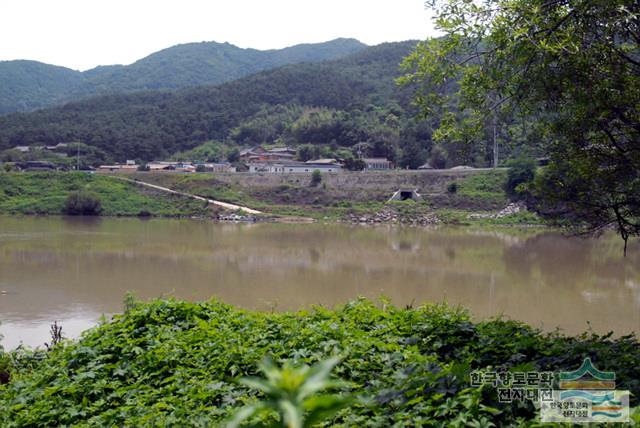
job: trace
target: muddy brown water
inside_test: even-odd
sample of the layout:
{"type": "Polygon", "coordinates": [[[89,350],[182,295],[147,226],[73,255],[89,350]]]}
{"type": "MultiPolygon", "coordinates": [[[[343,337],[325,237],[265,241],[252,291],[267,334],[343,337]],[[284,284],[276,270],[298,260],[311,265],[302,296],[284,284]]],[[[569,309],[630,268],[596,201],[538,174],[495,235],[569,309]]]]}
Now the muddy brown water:
{"type": "Polygon", "coordinates": [[[362,296],[374,299],[384,295],[400,306],[443,301],[468,308],[477,320],[501,314],[549,331],[558,328],[571,335],[591,329],[600,333],[612,331],[617,335],[640,331],[640,246],[634,241],[624,259],[621,242],[613,234],[596,239],[567,238],[556,232],[521,229],[478,230],[466,228],[441,228],[429,229],[310,224],[217,224],[205,221],[153,219],[0,217],[0,331],[5,349],[20,345],[39,346],[49,339],[49,325],[57,320],[67,337],[77,337],[81,331],[95,325],[101,316],[122,311],[124,295],[130,290],[143,299],[165,296],[194,300],[216,297],[231,304],[255,310],[297,310],[315,304],[331,306],[362,296]]]}

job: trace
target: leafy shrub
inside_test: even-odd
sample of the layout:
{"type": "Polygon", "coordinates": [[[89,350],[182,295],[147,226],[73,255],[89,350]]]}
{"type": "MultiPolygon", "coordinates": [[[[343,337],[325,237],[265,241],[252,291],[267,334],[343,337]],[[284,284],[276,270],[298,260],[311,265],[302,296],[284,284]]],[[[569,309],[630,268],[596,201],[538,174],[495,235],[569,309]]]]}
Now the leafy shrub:
{"type": "MultiPolygon", "coordinates": [[[[9,383],[10,379],[10,360],[9,355],[5,353],[3,348],[0,343],[0,385],[9,383]]],[[[0,335],[0,341],[3,339],[2,335],[0,335]]]]}
{"type": "Polygon", "coordinates": [[[350,158],[346,158],[344,161],[345,168],[350,171],[361,171],[365,169],[366,168],[366,164],[363,160],[359,159],[350,158]]]}
{"type": "Polygon", "coordinates": [[[102,210],[101,203],[97,195],[84,191],[71,192],[65,202],[63,212],[68,215],[86,215],[88,216],[99,215],[102,210]]]}
{"type": "Polygon", "coordinates": [[[322,180],[322,176],[320,171],[316,169],[316,170],[313,171],[311,177],[311,181],[310,185],[313,187],[314,187],[318,186],[321,182],[322,180]]]}
{"type": "Polygon", "coordinates": [[[0,351],[0,385],[7,384],[9,383],[11,378],[10,373],[10,362],[9,355],[4,353],[3,351],[0,351]]]}
{"type": "Polygon", "coordinates": [[[525,198],[527,186],[532,183],[535,177],[536,163],[534,159],[526,157],[522,157],[509,161],[507,165],[509,168],[505,185],[505,191],[512,200],[519,200],[525,198]]]}
{"type": "MultiPolygon", "coordinates": [[[[342,362],[334,368],[335,375],[348,382],[337,391],[356,395],[357,403],[338,412],[325,426],[493,426],[520,426],[533,423],[536,414],[532,407],[499,404],[495,388],[469,388],[469,370],[488,368],[497,371],[547,371],[574,370],[588,355],[600,370],[616,371],[616,383],[633,393],[631,406],[637,406],[640,389],[640,345],[634,336],[616,338],[587,334],[576,337],[547,335],[518,322],[498,319],[475,323],[465,311],[440,305],[401,309],[385,304],[381,309],[362,299],[331,310],[320,307],[299,313],[263,313],[240,310],[218,302],[193,303],[161,300],[139,304],[128,296],[125,313],[84,333],[80,341],[64,342],[45,355],[39,354],[12,369],[18,381],[0,387],[0,426],[217,426],[247,405],[271,399],[268,393],[253,391],[238,382],[238,378],[256,375],[256,364],[269,354],[279,366],[289,360],[294,366],[313,365],[335,355],[344,355],[342,362]]],[[[275,422],[274,416],[261,422],[275,422]]]]}
{"type": "MultiPolygon", "coordinates": [[[[350,397],[346,395],[317,395],[321,391],[341,386],[338,382],[330,380],[329,376],[331,371],[340,360],[334,356],[311,367],[304,365],[298,367],[286,361],[282,368],[277,368],[270,358],[265,358],[259,365],[260,370],[264,373],[267,379],[253,378],[240,378],[240,383],[264,393],[266,399],[241,409],[226,428],[237,428],[244,421],[255,415],[267,412],[278,413],[281,428],[309,428],[332,417],[336,413],[350,403],[350,397]]],[[[260,424],[259,426],[275,426],[271,424],[260,424]]]]}

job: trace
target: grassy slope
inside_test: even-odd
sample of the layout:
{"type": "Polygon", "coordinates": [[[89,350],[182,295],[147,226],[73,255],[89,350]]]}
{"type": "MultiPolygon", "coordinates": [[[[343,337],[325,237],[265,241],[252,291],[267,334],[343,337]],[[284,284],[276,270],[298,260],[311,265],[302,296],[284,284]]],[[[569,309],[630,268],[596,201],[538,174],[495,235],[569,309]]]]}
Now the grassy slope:
{"type": "Polygon", "coordinates": [[[62,214],[65,201],[70,191],[87,190],[97,195],[101,202],[103,215],[113,215],[134,216],[143,211],[159,216],[207,215],[211,212],[203,206],[202,202],[149,190],[115,178],[82,173],[46,172],[30,172],[26,173],[0,173],[0,214],[62,214]]]}
{"type": "MultiPolygon", "coordinates": [[[[308,177],[302,177],[298,185],[285,184],[271,187],[249,187],[218,181],[213,174],[155,174],[142,173],[134,175],[139,179],[174,189],[219,200],[243,205],[278,215],[296,215],[329,220],[339,220],[351,214],[360,215],[374,214],[389,206],[386,202],[386,198],[371,198],[368,192],[354,192],[349,195],[349,199],[336,195],[332,188],[321,184],[317,187],[308,186],[308,177]]],[[[409,202],[392,204],[395,209],[413,215],[435,211],[444,222],[456,224],[497,225],[540,224],[544,222],[535,213],[525,212],[498,219],[468,219],[470,213],[490,213],[495,211],[494,207],[505,207],[509,202],[503,188],[506,177],[506,170],[484,171],[456,180],[458,188],[455,194],[442,194],[433,198],[427,197],[424,201],[416,203],[409,202]]]]}
{"type": "MultiPolygon", "coordinates": [[[[457,180],[458,189],[455,194],[444,194],[416,203],[410,202],[387,204],[385,199],[373,198],[366,192],[355,192],[347,199],[339,195],[329,186],[310,187],[305,178],[297,185],[288,184],[271,187],[245,187],[220,181],[211,174],[162,174],[136,173],[133,177],[174,189],[227,202],[235,203],[278,215],[297,215],[332,221],[339,220],[351,215],[370,215],[390,208],[402,215],[415,217],[435,211],[444,222],[455,224],[496,225],[541,224],[542,220],[533,213],[525,212],[499,219],[469,219],[469,214],[476,212],[490,212],[489,207],[504,207],[508,202],[502,186],[506,177],[506,171],[483,171],[457,180]]],[[[138,215],[142,210],[158,216],[210,215],[210,211],[200,202],[143,188],[109,176],[79,173],[41,172],[37,173],[0,173],[0,214],[61,214],[68,192],[84,189],[96,193],[101,201],[104,215],[138,215]]]]}
{"type": "MultiPolygon", "coordinates": [[[[456,197],[481,205],[483,202],[489,205],[504,207],[510,202],[504,190],[507,174],[507,170],[498,170],[496,171],[485,171],[472,175],[467,176],[463,179],[456,182],[457,186],[456,197]]],[[[491,210],[474,210],[446,207],[442,207],[437,210],[440,218],[447,223],[460,224],[489,225],[524,225],[529,224],[540,225],[544,224],[544,220],[533,212],[521,212],[505,217],[492,219],[488,218],[468,218],[469,214],[475,213],[492,214],[491,210]]]]}
{"type": "Polygon", "coordinates": [[[573,370],[588,356],[600,370],[615,371],[617,387],[633,391],[632,406],[637,406],[640,389],[640,343],[633,337],[615,339],[586,335],[575,338],[543,334],[520,323],[500,319],[474,323],[465,312],[439,305],[404,310],[385,305],[381,309],[366,301],[356,301],[334,310],[318,308],[308,312],[273,314],[243,311],[217,302],[193,303],[160,300],[145,304],[129,303],[125,314],[85,333],[80,340],[56,347],[52,352],[18,352],[9,367],[11,382],[0,387],[0,425],[4,427],[23,426],[216,426],[256,396],[237,381],[240,376],[256,375],[256,363],[267,354],[278,360],[310,364],[338,353],[344,358],[334,373],[351,383],[342,390],[356,394],[360,401],[341,412],[329,426],[486,426],[529,425],[537,415],[531,403],[498,404],[495,387],[469,388],[469,370],[489,367],[520,372],[573,370]]]}

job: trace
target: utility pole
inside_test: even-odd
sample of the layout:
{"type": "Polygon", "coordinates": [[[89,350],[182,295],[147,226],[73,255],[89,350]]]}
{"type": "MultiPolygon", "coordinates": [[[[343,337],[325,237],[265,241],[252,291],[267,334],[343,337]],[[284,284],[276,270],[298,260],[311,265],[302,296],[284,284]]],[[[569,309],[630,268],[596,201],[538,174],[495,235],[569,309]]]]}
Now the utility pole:
{"type": "Polygon", "coordinates": [[[493,124],[492,122],[493,128],[493,167],[494,169],[498,167],[498,148],[497,127],[497,119],[495,111],[493,114],[493,124]]]}

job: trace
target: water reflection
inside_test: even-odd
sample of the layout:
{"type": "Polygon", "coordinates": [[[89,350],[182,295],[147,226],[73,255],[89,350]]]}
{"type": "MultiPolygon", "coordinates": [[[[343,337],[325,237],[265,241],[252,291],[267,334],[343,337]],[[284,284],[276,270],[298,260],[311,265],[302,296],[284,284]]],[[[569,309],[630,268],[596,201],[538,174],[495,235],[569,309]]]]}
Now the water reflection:
{"type": "Polygon", "coordinates": [[[260,224],[254,225],[213,224],[205,221],[116,219],[0,218],[0,331],[5,337],[3,344],[10,348],[21,341],[34,346],[47,341],[48,323],[58,319],[70,335],[92,325],[101,315],[121,311],[123,295],[129,290],[144,298],[172,295],[184,299],[206,299],[216,296],[227,302],[253,309],[295,310],[314,303],[330,306],[361,296],[376,298],[383,294],[399,305],[443,300],[468,307],[477,318],[503,314],[549,330],[560,327],[571,333],[582,332],[590,325],[598,332],[613,330],[620,335],[640,328],[640,247],[632,246],[626,259],[622,257],[622,245],[613,236],[595,240],[567,239],[553,232],[535,233],[524,231],[491,232],[462,229],[369,228],[348,226],[260,224]]]}

